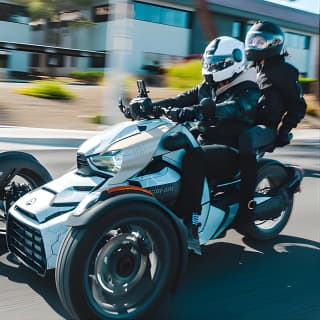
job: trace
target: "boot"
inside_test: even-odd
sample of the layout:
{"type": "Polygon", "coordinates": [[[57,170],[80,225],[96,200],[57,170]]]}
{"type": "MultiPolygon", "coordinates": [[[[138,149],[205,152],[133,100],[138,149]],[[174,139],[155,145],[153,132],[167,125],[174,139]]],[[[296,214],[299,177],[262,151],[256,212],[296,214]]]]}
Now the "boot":
{"type": "Polygon", "coordinates": [[[188,248],[198,255],[202,255],[201,246],[200,247],[199,236],[199,225],[200,227],[199,218],[200,215],[196,213],[193,213],[192,216],[192,222],[188,227],[188,248]]]}

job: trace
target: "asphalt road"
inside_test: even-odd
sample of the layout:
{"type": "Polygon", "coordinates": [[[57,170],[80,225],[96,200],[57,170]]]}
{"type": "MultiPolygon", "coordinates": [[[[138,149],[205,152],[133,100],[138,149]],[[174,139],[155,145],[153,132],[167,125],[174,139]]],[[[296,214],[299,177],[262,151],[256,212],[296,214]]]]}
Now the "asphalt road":
{"type": "MultiPolygon", "coordinates": [[[[280,236],[274,241],[263,243],[248,241],[231,229],[225,238],[216,240],[205,247],[203,256],[190,256],[188,270],[175,294],[170,295],[152,319],[181,320],[205,319],[270,320],[320,320],[320,153],[319,144],[305,140],[282,149],[278,149],[272,156],[282,161],[302,165],[306,174],[302,184],[302,192],[296,195],[296,199],[291,220],[280,236]]],[[[57,296],[53,278],[40,278],[25,268],[16,264],[2,245],[0,260],[0,319],[21,320],[46,320],[68,319],[57,296]]],[[[51,149],[46,151],[39,150],[31,151],[50,171],[56,178],[75,164],[75,149],[51,149]]]]}

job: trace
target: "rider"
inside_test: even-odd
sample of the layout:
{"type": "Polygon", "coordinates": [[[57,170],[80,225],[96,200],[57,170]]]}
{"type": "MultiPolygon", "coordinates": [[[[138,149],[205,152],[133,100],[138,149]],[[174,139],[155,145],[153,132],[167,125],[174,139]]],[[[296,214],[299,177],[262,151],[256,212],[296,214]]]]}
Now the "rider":
{"type": "Polygon", "coordinates": [[[262,94],[256,109],[256,126],[245,131],[239,138],[243,146],[240,159],[240,166],[242,171],[242,175],[247,178],[242,183],[240,198],[240,217],[246,219],[255,206],[253,199],[257,172],[256,149],[259,145],[260,141],[260,136],[263,134],[270,137],[271,141],[275,137],[276,146],[283,146],[289,144],[290,140],[290,131],[305,117],[306,106],[301,87],[298,81],[299,74],[297,69],[286,62],[284,57],[288,55],[283,49],[284,41],[284,34],[278,26],[272,23],[258,21],[251,27],[246,36],[245,43],[245,52],[247,60],[253,62],[257,72],[257,83],[262,94]]]}
{"type": "MultiPolygon", "coordinates": [[[[245,69],[245,59],[244,44],[240,41],[230,37],[223,36],[215,39],[207,46],[203,55],[202,72],[205,81],[176,97],[154,102],[153,106],[172,107],[170,114],[173,121],[182,122],[198,119],[201,113],[201,120],[198,126],[200,134],[201,148],[188,150],[183,160],[183,172],[180,193],[176,205],[176,213],[184,218],[189,230],[189,248],[200,254],[201,252],[198,235],[199,219],[201,212],[201,199],[204,180],[205,176],[217,178],[223,178],[227,167],[234,172],[234,163],[239,163],[236,154],[223,144],[238,146],[239,135],[254,124],[254,109],[260,96],[260,92],[256,83],[256,73],[253,68],[245,69]]],[[[141,100],[137,101],[134,99],[130,104],[130,111],[133,118],[139,117],[139,113],[141,100]]]]}

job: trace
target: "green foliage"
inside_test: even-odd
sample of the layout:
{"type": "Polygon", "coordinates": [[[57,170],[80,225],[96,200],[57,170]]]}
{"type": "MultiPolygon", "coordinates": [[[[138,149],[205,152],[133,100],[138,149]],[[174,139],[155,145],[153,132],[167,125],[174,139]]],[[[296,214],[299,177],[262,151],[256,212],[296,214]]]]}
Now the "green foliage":
{"type": "Polygon", "coordinates": [[[69,90],[63,87],[61,83],[57,81],[47,80],[40,80],[34,82],[35,86],[32,87],[20,88],[15,91],[21,94],[33,96],[43,98],[51,99],[68,100],[73,99],[75,95],[69,90]]]}
{"type": "Polygon", "coordinates": [[[11,1],[20,5],[26,6],[31,18],[34,20],[43,19],[51,20],[57,17],[62,12],[74,10],[78,10],[86,8],[90,8],[93,4],[95,0],[77,0],[59,1],[37,0],[13,0],[11,1]]]}
{"type": "Polygon", "coordinates": [[[316,81],[316,80],[315,78],[311,78],[299,77],[299,82],[302,83],[311,83],[316,81]]]}
{"type": "Polygon", "coordinates": [[[104,76],[104,72],[98,71],[91,71],[81,72],[76,71],[69,73],[69,75],[70,77],[84,82],[90,84],[97,84],[103,80],[104,76]]]}
{"type": "Polygon", "coordinates": [[[299,81],[302,87],[304,93],[314,93],[315,89],[316,82],[317,80],[313,78],[309,78],[301,77],[300,76],[299,81]]]}
{"type": "Polygon", "coordinates": [[[176,88],[185,89],[191,88],[196,85],[202,81],[201,66],[201,60],[193,60],[186,63],[182,63],[176,64],[171,66],[166,69],[166,81],[168,86],[172,88],[176,88]]]}
{"type": "Polygon", "coordinates": [[[96,115],[90,119],[92,123],[97,124],[103,124],[105,119],[105,117],[103,115],[99,114],[96,115]]]}

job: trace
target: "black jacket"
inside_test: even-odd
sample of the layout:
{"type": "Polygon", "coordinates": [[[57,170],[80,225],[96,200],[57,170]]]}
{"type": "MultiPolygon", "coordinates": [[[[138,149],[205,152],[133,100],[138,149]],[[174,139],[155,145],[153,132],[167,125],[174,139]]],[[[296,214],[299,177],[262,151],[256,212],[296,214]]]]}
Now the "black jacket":
{"type": "Polygon", "coordinates": [[[216,104],[215,117],[215,121],[203,121],[199,123],[199,129],[202,134],[203,139],[208,140],[207,143],[229,143],[223,138],[238,136],[244,129],[253,125],[255,117],[255,108],[261,94],[259,89],[255,81],[255,74],[252,78],[252,70],[249,70],[250,76],[246,76],[246,71],[244,72],[228,85],[216,90],[204,82],[193,88],[181,94],[174,98],[164,99],[153,104],[164,107],[172,107],[176,108],[191,107],[195,105],[199,105],[201,100],[208,97],[213,99],[216,104]]]}
{"type": "Polygon", "coordinates": [[[306,106],[301,87],[298,81],[298,70],[290,64],[286,63],[283,56],[276,56],[265,60],[263,64],[257,65],[257,83],[262,93],[257,109],[256,122],[258,124],[263,124],[277,128],[282,120],[279,130],[287,131],[288,132],[298,124],[305,115],[306,110],[306,106]]]}

